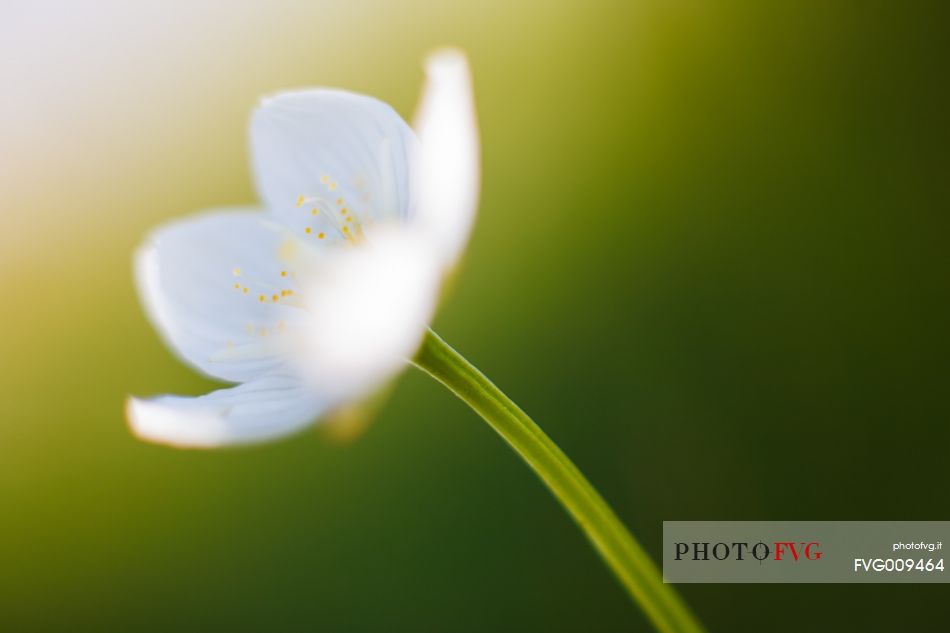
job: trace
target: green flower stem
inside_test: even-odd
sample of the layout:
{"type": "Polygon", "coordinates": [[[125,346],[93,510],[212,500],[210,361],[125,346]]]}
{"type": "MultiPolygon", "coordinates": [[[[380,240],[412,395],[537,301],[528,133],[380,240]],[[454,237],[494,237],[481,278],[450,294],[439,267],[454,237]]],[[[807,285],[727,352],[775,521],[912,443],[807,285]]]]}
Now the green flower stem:
{"type": "Polygon", "coordinates": [[[556,444],[514,403],[483,374],[430,329],[413,363],[440,382],[478,413],[532,468],[571,515],[635,601],[639,604],[658,630],[671,633],[700,632],[704,629],[671,585],[664,584],[657,567],[603,499],[556,444]]]}

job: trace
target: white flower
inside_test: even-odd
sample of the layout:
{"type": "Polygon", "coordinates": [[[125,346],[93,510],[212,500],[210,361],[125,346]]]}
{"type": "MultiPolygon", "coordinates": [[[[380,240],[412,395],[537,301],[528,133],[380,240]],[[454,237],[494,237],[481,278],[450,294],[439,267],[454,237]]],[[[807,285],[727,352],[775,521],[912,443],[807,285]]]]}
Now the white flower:
{"type": "Polygon", "coordinates": [[[146,400],[130,398],[126,409],[131,429],[142,439],[186,447],[212,447],[261,441],[290,434],[337,407],[372,393],[401,370],[417,349],[435,309],[442,281],[464,248],[476,207],[479,184],[478,140],[468,66],[461,52],[441,51],[428,59],[426,83],[414,132],[388,105],[369,97],[338,90],[318,89],[284,93],[264,100],[254,113],[250,125],[253,170],[265,211],[244,208],[212,211],[158,228],[135,255],[136,281],[146,312],[169,346],[185,361],[209,376],[239,384],[199,397],[164,396],[146,400]]]}

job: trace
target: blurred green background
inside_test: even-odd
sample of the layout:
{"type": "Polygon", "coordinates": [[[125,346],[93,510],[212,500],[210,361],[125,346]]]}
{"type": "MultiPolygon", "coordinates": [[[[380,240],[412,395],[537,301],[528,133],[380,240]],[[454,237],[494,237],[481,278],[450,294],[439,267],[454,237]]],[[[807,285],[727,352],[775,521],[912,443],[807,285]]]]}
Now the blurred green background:
{"type": "MultiPolygon", "coordinates": [[[[591,478],[656,558],[664,519],[948,519],[948,179],[947,18],[942,3],[613,1],[569,2],[33,2],[0,2],[0,281],[4,340],[0,363],[0,629],[7,631],[646,631],[649,627],[551,496],[486,425],[441,387],[409,371],[377,421],[358,439],[344,443],[320,429],[274,445],[226,452],[183,452],[139,443],[127,432],[121,408],[126,394],[201,393],[214,386],[172,358],[140,311],[129,273],[131,252],[151,226],[203,208],[255,199],[247,167],[246,120],[259,95],[290,86],[335,85],[380,96],[409,118],[421,83],[421,59],[430,48],[447,43],[465,47],[473,62],[484,147],[484,199],[465,268],[435,327],[527,409],[591,478]]],[[[946,586],[692,585],[681,590],[711,630],[939,630],[950,618],[946,586]]]]}

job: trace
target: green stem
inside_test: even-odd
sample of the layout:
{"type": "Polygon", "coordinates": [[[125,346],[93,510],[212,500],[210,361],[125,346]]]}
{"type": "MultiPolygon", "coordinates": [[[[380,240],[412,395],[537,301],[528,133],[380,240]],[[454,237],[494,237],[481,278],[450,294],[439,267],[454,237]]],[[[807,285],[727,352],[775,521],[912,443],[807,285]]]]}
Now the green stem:
{"type": "Polygon", "coordinates": [[[671,585],[664,584],[657,567],[603,499],[562,451],[528,416],[483,374],[430,329],[413,363],[440,382],[471,407],[516,451],[544,482],[583,530],[593,545],[632,597],[642,608],[658,630],[671,633],[700,632],[704,629],[671,585]]]}

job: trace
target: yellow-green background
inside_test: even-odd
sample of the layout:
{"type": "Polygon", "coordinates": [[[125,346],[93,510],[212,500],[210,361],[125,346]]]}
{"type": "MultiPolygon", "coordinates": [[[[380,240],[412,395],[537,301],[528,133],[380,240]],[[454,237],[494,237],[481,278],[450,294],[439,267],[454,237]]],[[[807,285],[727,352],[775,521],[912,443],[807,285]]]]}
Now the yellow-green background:
{"type": "MultiPolygon", "coordinates": [[[[939,3],[692,1],[503,2],[3,2],[0,14],[0,631],[646,631],[647,625],[549,494],[478,418],[432,381],[410,371],[369,431],[347,443],[315,430],[278,444],[230,452],[181,452],[139,443],[128,434],[121,409],[125,394],[200,393],[214,386],[174,360],[145,321],[131,283],[130,254],[151,226],[205,207],[254,200],[244,139],[247,116],[259,95],[287,87],[332,84],[377,95],[411,116],[426,51],[446,42],[467,48],[473,63],[484,144],[484,199],[464,270],[435,327],[523,405],[582,468],[656,557],[663,519],[946,519],[948,490],[948,181],[947,19],[939,3]]],[[[940,630],[950,619],[945,586],[704,586],[683,587],[684,595],[713,630],[940,630]]]]}

